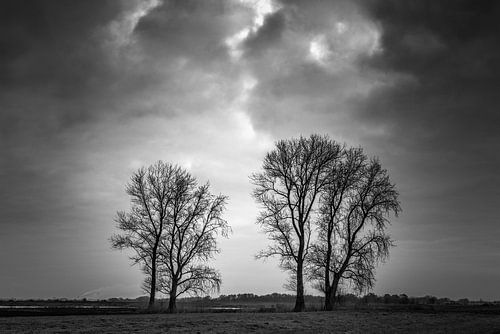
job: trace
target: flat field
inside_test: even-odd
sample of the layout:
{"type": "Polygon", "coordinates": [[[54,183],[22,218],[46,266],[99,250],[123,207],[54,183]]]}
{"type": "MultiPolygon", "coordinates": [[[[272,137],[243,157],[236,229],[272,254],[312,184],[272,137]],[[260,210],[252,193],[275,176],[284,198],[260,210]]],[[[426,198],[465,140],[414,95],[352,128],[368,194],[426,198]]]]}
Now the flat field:
{"type": "Polygon", "coordinates": [[[399,311],[395,312],[375,310],[368,311],[340,310],[333,312],[277,313],[192,313],[168,314],[89,315],[48,316],[26,317],[8,317],[0,318],[0,333],[316,333],[472,333],[500,333],[500,315],[484,313],[454,312],[431,313],[399,311]]]}

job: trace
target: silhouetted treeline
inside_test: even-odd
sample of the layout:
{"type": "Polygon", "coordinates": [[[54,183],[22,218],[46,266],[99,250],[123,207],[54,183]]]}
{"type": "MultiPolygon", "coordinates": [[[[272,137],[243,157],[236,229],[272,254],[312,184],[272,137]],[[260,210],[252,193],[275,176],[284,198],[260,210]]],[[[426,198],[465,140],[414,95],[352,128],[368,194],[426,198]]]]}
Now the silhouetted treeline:
{"type": "Polygon", "coordinates": [[[440,298],[428,295],[421,297],[410,297],[405,294],[395,295],[386,294],[382,296],[379,296],[373,293],[370,293],[365,296],[359,297],[353,294],[340,295],[337,302],[341,305],[352,304],[401,304],[424,305],[460,305],[485,304],[500,304],[500,301],[490,302],[486,302],[481,300],[477,301],[470,301],[466,298],[455,300],[448,298],[440,298]]]}
{"type": "MultiPolygon", "coordinates": [[[[387,304],[439,305],[471,305],[500,304],[500,300],[496,301],[470,300],[466,298],[455,300],[448,298],[440,298],[428,295],[421,297],[410,297],[405,294],[393,295],[387,294],[378,296],[372,292],[363,296],[359,296],[352,294],[342,294],[337,297],[339,305],[387,304]]],[[[213,298],[209,296],[199,297],[186,297],[178,299],[179,303],[219,304],[272,303],[292,304],[295,300],[295,295],[279,293],[275,293],[263,295],[258,295],[251,293],[236,294],[223,295],[213,298]]],[[[120,305],[125,303],[146,305],[148,301],[148,295],[135,298],[125,298],[119,297],[109,298],[105,300],[81,299],[54,298],[48,299],[0,299],[0,305],[31,305],[44,303],[48,303],[56,305],[75,304],[98,305],[96,304],[120,305]]],[[[321,304],[324,298],[323,296],[305,295],[305,300],[307,304],[321,304]]],[[[163,299],[159,298],[158,303],[168,303],[168,298],[163,299]]]]}
{"type": "MultiPolygon", "coordinates": [[[[263,295],[259,296],[251,293],[247,293],[243,294],[220,295],[216,300],[222,302],[262,302],[285,303],[293,303],[295,300],[295,295],[275,293],[263,295]]],[[[325,298],[321,296],[305,295],[304,297],[306,303],[320,303],[325,298]]]]}
{"type": "MultiPolygon", "coordinates": [[[[448,298],[439,298],[434,296],[410,297],[405,294],[395,295],[386,294],[379,296],[373,293],[370,293],[363,296],[357,296],[353,294],[343,294],[338,296],[337,301],[339,305],[383,304],[403,304],[426,305],[460,305],[485,304],[500,304],[500,301],[489,302],[481,300],[477,301],[471,301],[465,298],[456,300],[448,298]]],[[[263,295],[258,295],[251,293],[243,293],[239,294],[221,295],[215,298],[205,297],[188,297],[179,299],[180,302],[188,302],[221,303],[293,303],[295,300],[295,295],[287,294],[275,293],[263,295]]],[[[324,296],[305,295],[306,304],[319,304],[324,300],[324,296]]]]}

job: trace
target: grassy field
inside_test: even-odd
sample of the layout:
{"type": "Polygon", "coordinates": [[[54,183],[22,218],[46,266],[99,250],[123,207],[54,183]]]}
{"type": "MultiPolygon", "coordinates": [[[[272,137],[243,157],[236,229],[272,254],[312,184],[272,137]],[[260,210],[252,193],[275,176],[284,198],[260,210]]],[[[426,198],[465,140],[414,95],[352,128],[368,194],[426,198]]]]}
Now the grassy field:
{"type": "Polygon", "coordinates": [[[500,333],[500,316],[496,314],[461,312],[428,313],[424,312],[391,312],[376,310],[366,311],[340,310],[333,312],[280,313],[198,313],[164,314],[105,315],[50,316],[28,317],[10,317],[0,318],[0,333],[316,333],[389,333],[393,332],[414,333],[500,333]]]}

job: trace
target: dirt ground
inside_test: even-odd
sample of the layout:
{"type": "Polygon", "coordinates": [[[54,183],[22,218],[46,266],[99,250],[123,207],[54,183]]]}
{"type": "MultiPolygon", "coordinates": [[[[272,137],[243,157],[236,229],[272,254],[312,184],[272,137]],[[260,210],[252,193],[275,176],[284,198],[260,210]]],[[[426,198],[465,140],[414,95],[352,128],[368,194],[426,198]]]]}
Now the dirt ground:
{"type": "Polygon", "coordinates": [[[377,311],[338,311],[334,312],[276,313],[196,313],[174,314],[108,315],[52,316],[34,317],[10,317],[0,318],[0,333],[316,333],[389,333],[393,332],[410,333],[500,333],[500,316],[492,314],[452,313],[387,312],[377,311]]]}

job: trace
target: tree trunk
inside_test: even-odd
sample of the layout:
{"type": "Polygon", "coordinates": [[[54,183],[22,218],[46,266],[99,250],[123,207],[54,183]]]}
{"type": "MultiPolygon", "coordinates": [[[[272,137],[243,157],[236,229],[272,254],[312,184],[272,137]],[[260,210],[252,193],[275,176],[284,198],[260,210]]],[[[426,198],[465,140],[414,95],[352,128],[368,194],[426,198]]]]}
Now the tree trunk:
{"type": "Polygon", "coordinates": [[[324,308],[326,311],[330,311],[333,310],[333,300],[331,296],[332,295],[332,291],[330,286],[326,286],[325,289],[325,301],[324,308]]]}
{"type": "Polygon", "coordinates": [[[150,292],[150,296],[148,306],[148,310],[152,310],[154,307],[155,302],[156,282],[156,258],[154,258],[151,269],[151,277],[150,292]]]}
{"type": "Polygon", "coordinates": [[[169,294],[169,303],[167,312],[170,313],[175,313],[176,311],[176,306],[177,288],[177,283],[174,279],[172,282],[171,290],[169,294]]]}
{"type": "MultiPolygon", "coordinates": [[[[332,248],[330,242],[328,242],[328,247],[326,257],[326,264],[324,277],[325,299],[324,309],[328,311],[332,310],[333,309],[333,305],[331,301],[331,291],[332,293],[330,286],[330,264],[332,248]]],[[[329,240],[328,238],[329,241],[331,237],[331,233],[329,230],[329,240]]]]}
{"type": "Polygon", "coordinates": [[[301,312],[305,311],[304,289],[303,278],[303,260],[299,257],[300,261],[297,262],[297,275],[296,280],[297,278],[296,287],[296,303],[293,311],[296,312],[301,312]]]}
{"type": "Polygon", "coordinates": [[[333,281],[331,286],[330,286],[328,290],[330,290],[329,303],[331,306],[332,307],[328,310],[333,310],[334,307],[336,302],[335,299],[335,298],[337,294],[338,285],[340,280],[340,276],[336,275],[334,275],[333,281]]]}

